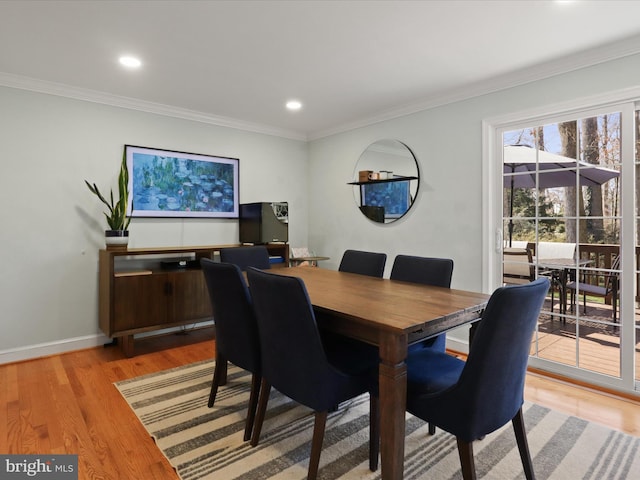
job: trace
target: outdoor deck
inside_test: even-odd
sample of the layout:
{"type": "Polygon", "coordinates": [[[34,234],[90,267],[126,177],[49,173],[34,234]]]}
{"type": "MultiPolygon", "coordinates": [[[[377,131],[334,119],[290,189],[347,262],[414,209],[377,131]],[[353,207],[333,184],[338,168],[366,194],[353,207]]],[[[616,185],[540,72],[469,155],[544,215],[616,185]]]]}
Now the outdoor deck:
{"type": "MultiPolygon", "coordinates": [[[[538,357],[567,365],[578,366],[594,372],[620,377],[620,335],[619,328],[611,323],[612,317],[611,305],[587,302],[587,317],[578,319],[578,328],[579,342],[576,342],[576,319],[571,317],[571,311],[566,319],[559,318],[557,314],[557,303],[554,318],[549,314],[550,302],[548,298],[543,308],[543,313],[540,318],[538,329],[538,357]],[[599,323],[601,321],[609,324],[599,323]]],[[[640,333],[636,333],[636,365],[640,365],[640,333]]],[[[637,309],[636,314],[636,326],[640,321],[640,315],[637,309]]],[[[535,356],[535,340],[532,344],[531,354],[535,356]]],[[[636,379],[640,379],[640,369],[636,369],[636,379]]],[[[582,315],[582,304],[579,309],[582,315]]]]}

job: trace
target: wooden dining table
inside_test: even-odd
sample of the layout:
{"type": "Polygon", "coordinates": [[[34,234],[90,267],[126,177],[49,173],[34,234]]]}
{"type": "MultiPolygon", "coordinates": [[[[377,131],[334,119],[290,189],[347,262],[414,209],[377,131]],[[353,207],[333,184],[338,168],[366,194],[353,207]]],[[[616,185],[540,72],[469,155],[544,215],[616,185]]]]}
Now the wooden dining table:
{"type": "Polygon", "coordinates": [[[489,298],[486,294],[384,279],[320,268],[295,267],[277,270],[278,274],[299,277],[304,281],[312,304],[315,310],[323,313],[320,327],[378,346],[380,359],[379,374],[381,476],[385,480],[398,480],[403,478],[407,373],[405,361],[409,345],[479,319],[489,298]]]}

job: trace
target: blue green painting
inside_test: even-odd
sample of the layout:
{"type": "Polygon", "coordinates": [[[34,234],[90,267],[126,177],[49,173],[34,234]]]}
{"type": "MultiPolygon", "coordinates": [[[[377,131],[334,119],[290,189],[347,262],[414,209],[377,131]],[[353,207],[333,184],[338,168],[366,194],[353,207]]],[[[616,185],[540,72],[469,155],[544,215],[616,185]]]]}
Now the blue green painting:
{"type": "Polygon", "coordinates": [[[409,181],[394,181],[392,182],[373,182],[361,185],[362,205],[367,206],[376,206],[383,207],[385,218],[398,218],[405,214],[409,207],[410,203],[409,181]]]}
{"type": "Polygon", "coordinates": [[[130,168],[132,205],[131,212],[133,216],[218,217],[236,218],[238,211],[238,160],[218,157],[205,157],[199,160],[197,155],[187,154],[170,155],[171,152],[152,150],[136,147],[132,147],[130,168]]]}

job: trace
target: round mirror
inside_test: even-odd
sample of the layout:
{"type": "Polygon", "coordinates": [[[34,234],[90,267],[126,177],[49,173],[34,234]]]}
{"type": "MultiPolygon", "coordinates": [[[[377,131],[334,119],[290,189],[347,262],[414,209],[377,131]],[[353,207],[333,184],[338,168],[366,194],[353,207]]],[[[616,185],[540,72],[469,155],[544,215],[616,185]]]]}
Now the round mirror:
{"type": "Polygon", "coordinates": [[[389,139],[378,141],[370,145],[361,155],[356,165],[354,176],[355,180],[349,184],[353,185],[354,197],[357,205],[363,214],[372,221],[380,223],[390,223],[404,216],[411,207],[417,194],[419,185],[419,174],[418,165],[412,151],[402,142],[389,139]]]}

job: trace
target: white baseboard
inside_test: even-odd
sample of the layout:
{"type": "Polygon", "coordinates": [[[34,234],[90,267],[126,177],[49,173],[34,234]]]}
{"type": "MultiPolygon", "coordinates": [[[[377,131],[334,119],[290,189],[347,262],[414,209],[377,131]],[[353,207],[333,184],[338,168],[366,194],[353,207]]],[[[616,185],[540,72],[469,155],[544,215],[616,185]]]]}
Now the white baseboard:
{"type": "Polygon", "coordinates": [[[57,341],[38,344],[4,350],[0,350],[0,364],[4,364],[33,359],[46,356],[99,346],[110,343],[111,339],[101,334],[65,339],[57,341]]]}
{"type": "MultiPolygon", "coordinates": [[[[111,343],[112,339],[102,334],[86,336],[66,339],[4,350],[0,350],[0,365],[63,353],[100,346],[111,343]]],[[[170,333],[186,329],[199,328],[214,325],[214,321],[206,321],[193,324],[189,327],[174,327],[166,329],[136,334],[134,338],[142,338],[170,333]]]]}
{"type": "Polygon", "coordinates": [[[468,353],[469,349],[469,342],[465,340],[465,341],[460,340],[452,337],[451,336],[447,336],[446,344],[446,348],[453,351],[463,353],[468,353]]]}

